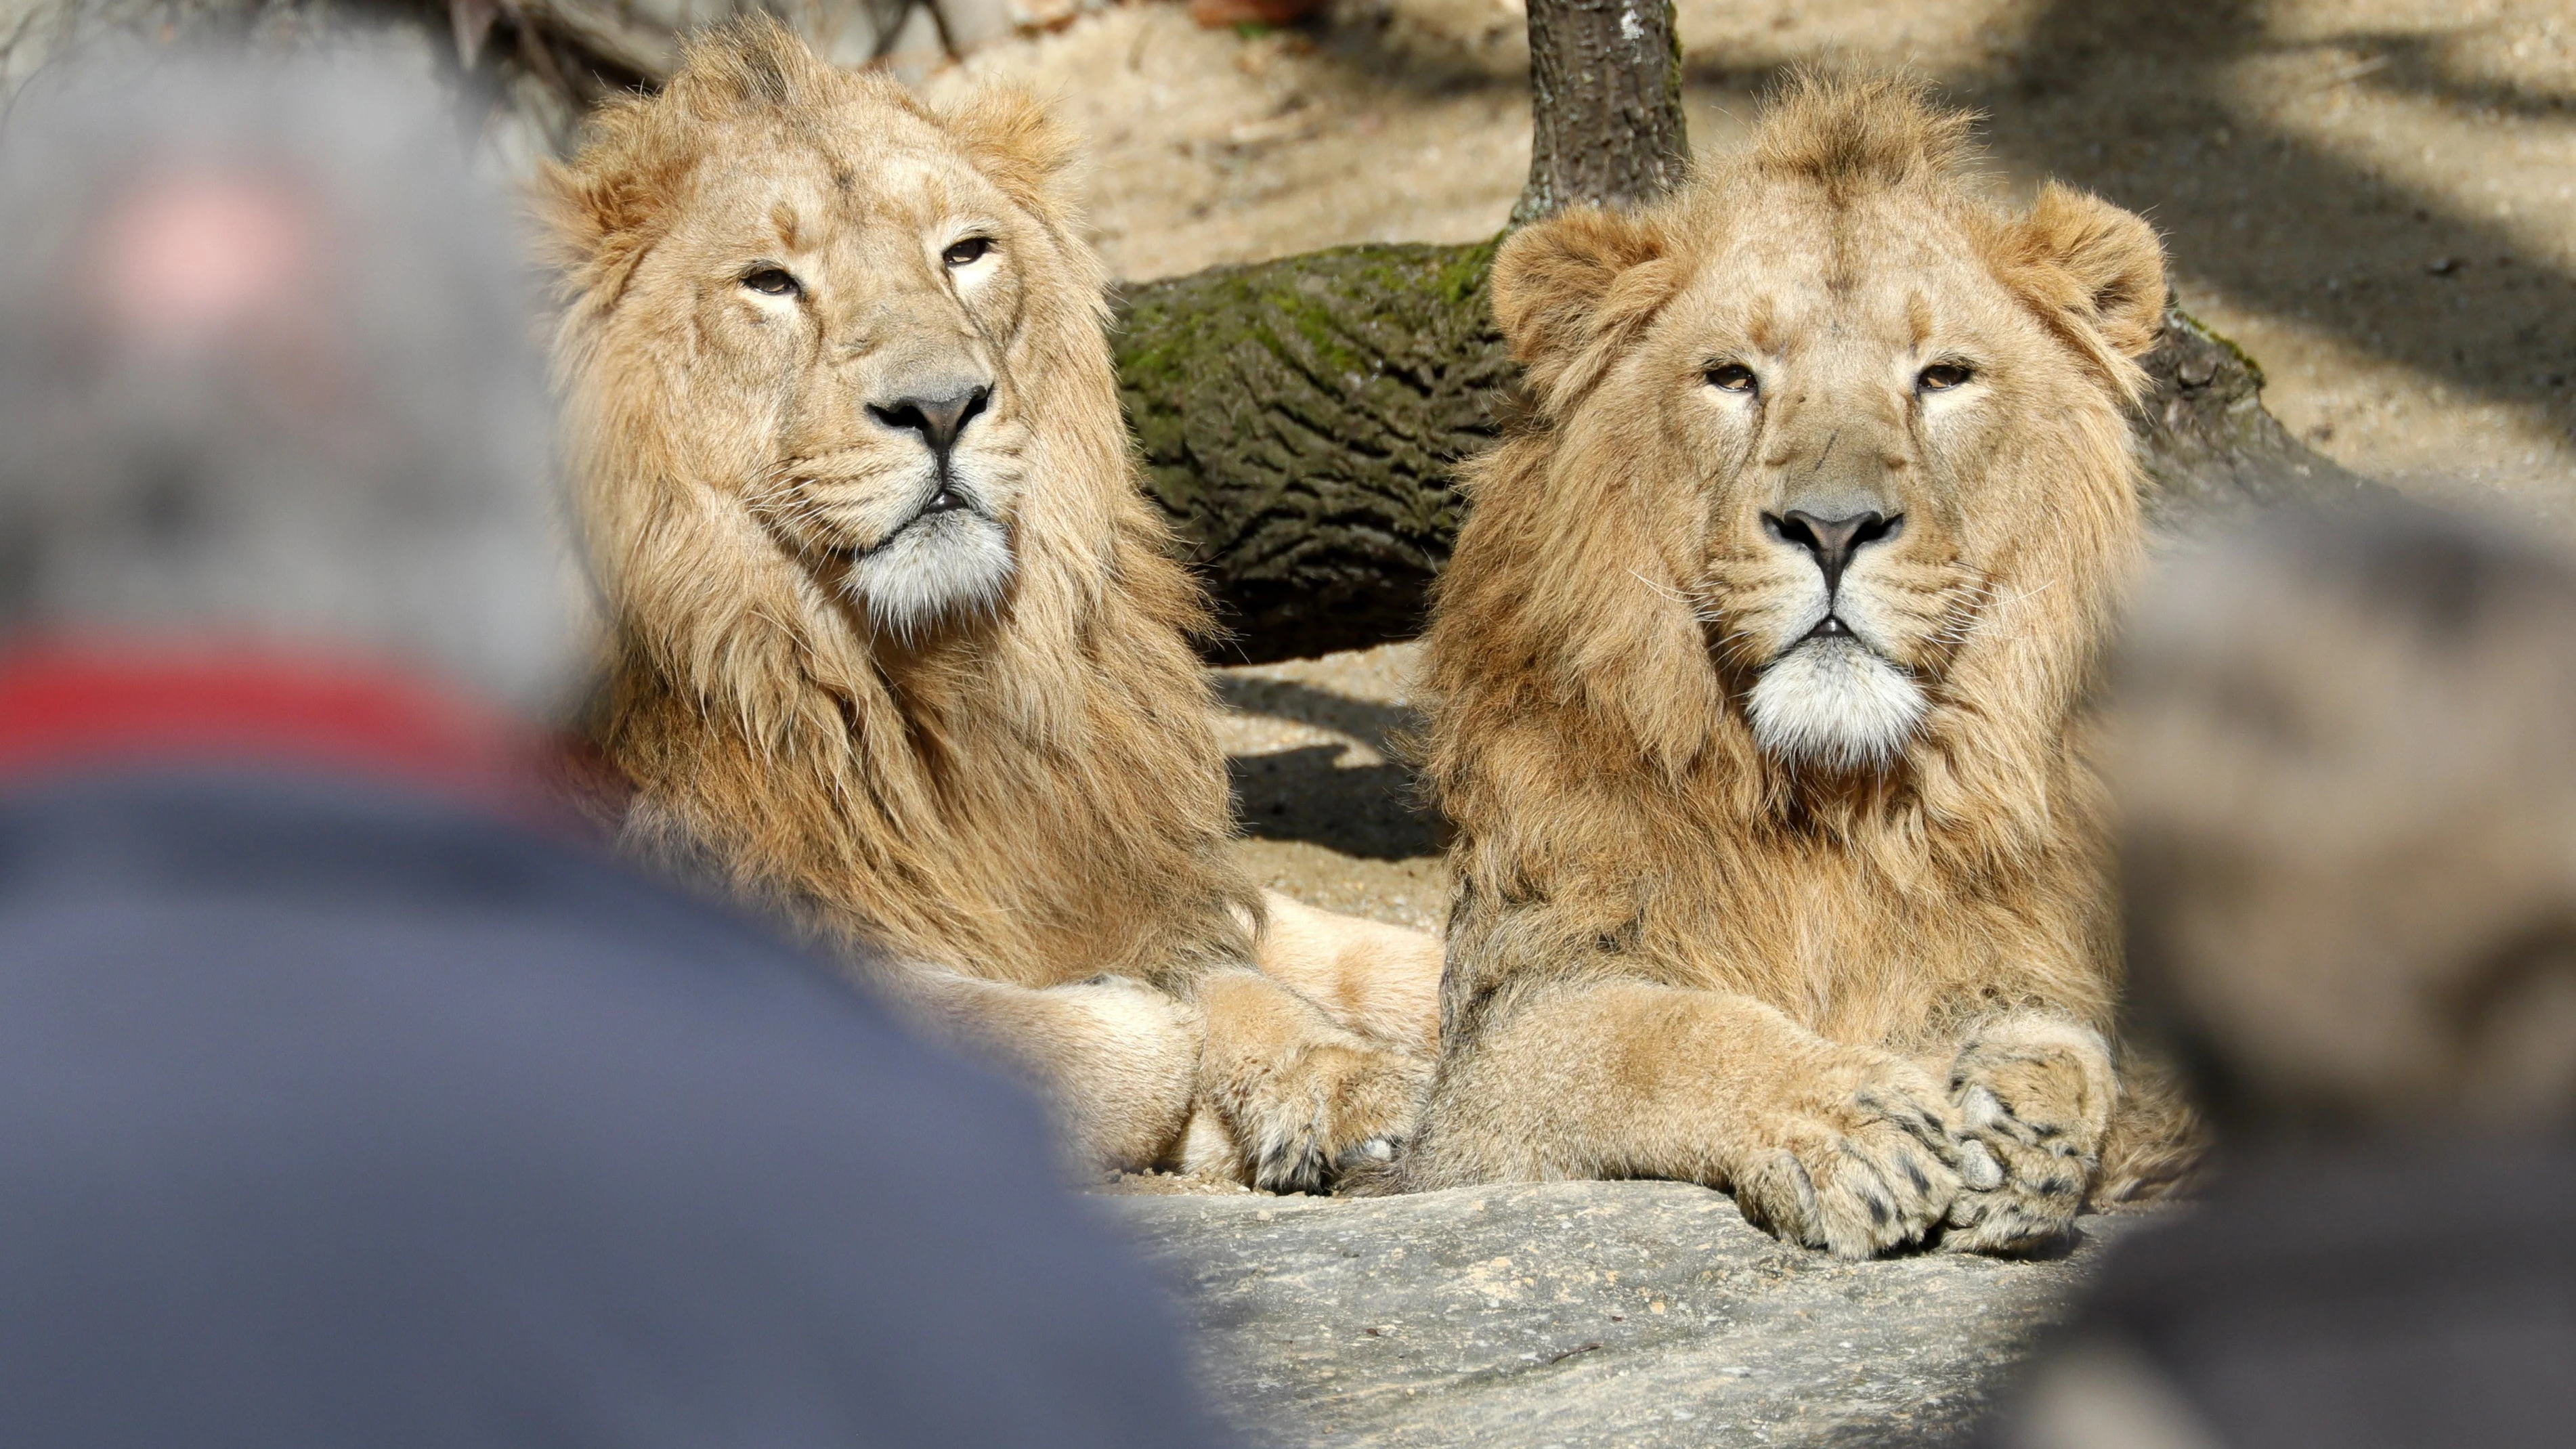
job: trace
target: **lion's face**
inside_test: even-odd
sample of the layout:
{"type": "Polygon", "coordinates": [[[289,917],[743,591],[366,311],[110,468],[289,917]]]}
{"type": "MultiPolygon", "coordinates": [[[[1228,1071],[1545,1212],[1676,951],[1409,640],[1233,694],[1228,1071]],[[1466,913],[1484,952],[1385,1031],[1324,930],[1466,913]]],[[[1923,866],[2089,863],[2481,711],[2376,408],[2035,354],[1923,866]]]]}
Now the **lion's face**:
{"type": "MultiPolygon", "coordinates": [[[[702,55],[665,104],[610,115],[610,145],[594,148],[561,180],[558,212],[605,310],[587,312],[590,404],[611,417],[593,428],[597,453],[651,453],[648,465],[708,490],[733,524],[696,528],[697,548],[728,535],[792,559],[818,589],[842,599],[873,632],[908,641],[990,610],[1012,586],[1030,476],[1041,470],[1030,334],[1067,310],[1058,298],[1097,296],[1089,261],[1067,245],[1045,183],[1062,156],[1033,106],[1006,95],[965,116],[933,116],[884,79],[833,72],[779,46],[775,56],[702,55]],[[657,165],[651,146],[684,153],[657,165]]],[[[635,486],[614,476],[588,480],[595,490],[635,486]]]]}
{"type": "Polygon", "coordinates": [[[1689,282],[1642,338],[1626,382],[1655,389],[1663,444],[1650,507],[1698,523],[1680,576],[1724,666],[1747,680],[1746,714],[1764,750],[1776,757],[1837,767],[1871,766],[1897,755],[1916,728],[1965,628],[2048,516],[2049,501],[2032,470],[1998,465],[2019,419],[2076,378],[2033,318],[1987,270],[1970,239],[1923,208],[1892,199],[1859,214],[1806,218],[1710,238],[1689,282]],[[1872,257],[1867,271],[1837,277],[1825,262],[1840,246],[1872,257]]]}
{"type": "Polygon", "coordinates": [[[1933,188],[1893,187],[1859,194],[1758,173],[1705,191],[1655,217],[1573,214],[1515,239],[1496,267],[1498,303],[1558,424],[1553,485],[1625,512],[1614,548],[1649,551],[1653,586],[1691,610],[1716,673],[1765,756],[1823,772],[1876,769],[1898,758],[1948,699],[1962,658],[2012,632],[2061,630],[2057,657],[2077,654],[2094,618],[2023,605],[2076,579],[2090,597],[2113,572],[2132,506],[2117,440],[2123,394],[2162,301],[2160,254],[2145,227],[2097,202],[2054,191],[2031,216],[2003,220],[1933,188]],[[2077,294],[2090,315],[2117,308],[2116,326],[2055,306],[2066,272],[2099,278],[2077,294]],[[2105,256],[2050,254],[2070,233],[2105,256]]]}
{"type": "Polygon", "coordinates": [[[704,348],[693,379],[715,394],[706,400],[747,420],[741,460],[742,504],[825,579],[893,632],[909,635],[955,613],[990,606],[1013,571],[1011,528],[1028,438],[1007,358],[1020,316],[1027,255],[1041,243],[1036,225],[926,124],[886,106],[836,148],[813,144],[747,172],[709,176],[689,222],[639,268],[638,291],[684,297],[704,348]]]}

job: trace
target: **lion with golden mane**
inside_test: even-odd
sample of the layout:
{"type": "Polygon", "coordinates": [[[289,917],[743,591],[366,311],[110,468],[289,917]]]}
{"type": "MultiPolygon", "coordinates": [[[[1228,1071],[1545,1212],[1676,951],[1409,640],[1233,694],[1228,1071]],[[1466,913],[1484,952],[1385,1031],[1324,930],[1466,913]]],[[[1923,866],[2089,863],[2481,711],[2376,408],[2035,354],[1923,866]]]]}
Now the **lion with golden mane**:
{"type": "Polygon", "coordinates": [[[1914,1244],[2022,1251],[2061,1235],[2089,1194],[2115,1196],[2174,1167],[2177,1117],[2157,1091],[2125,1090],[2109,1038],[2120,977],[2096,786],[2080,754],[2098,647],[2143,536],[2127,416],[2166,296],[2160,243],[2138,217],[2054,185],[2017,214],[1980,201],[1966,172],[1968,123],[1904,84],[1804,78],[1773,100],[1746,152],[1645,213],[1573,209],[1511,237],[1494,264],[1495,311],[1526,371],[1526,413],[1468,473],[1473,509],[1436,597],[1426,769],[1457,830],[1440,1071],[1401,1177],[1411,1187],[1582,1176],[1687,1178],[1732,1191],[1749,1218],[1790,1239],[1855,1258],[1914,1244]]]}
{"type": "Polygon", "coordinates": [[[1205,607],[1139,492],[1104,333],[1104,281],[1059,180],[1071,146],[1031,99],[1003,90],[934,111],[889,79],[828,68],[776,23],[759,19],[702,36],[662,94],[610,103],[577,158],[546,189],[567,299],[556,350],[575,486],[609,614],[613,654],[595,739],[632,789],[623,838],[640,855],[718,882],[865,962],[882,994],[935,1029],[1035,1080],[1093,1161],[1223,1170],[1266,1187],[1314,1189],[1405,1136],[1428,1068],[1439,956],[1429,937],[1264,898],[1231,859],[1232,806],[1205,673],[1190,645],[1205,607]]]}

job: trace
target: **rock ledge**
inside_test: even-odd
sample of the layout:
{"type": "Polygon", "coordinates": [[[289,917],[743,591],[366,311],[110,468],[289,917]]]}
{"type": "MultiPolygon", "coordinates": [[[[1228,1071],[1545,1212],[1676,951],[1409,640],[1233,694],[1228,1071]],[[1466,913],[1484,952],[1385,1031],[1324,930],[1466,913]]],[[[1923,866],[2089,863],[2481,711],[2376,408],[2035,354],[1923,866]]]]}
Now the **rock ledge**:
{"type": "Polygon", "coordinates": [[[2077,1251],[2058,1262],[2019,1262],[1936,1254],[1853,1265],[1780,1243],[1746,1224],[1727,1196],[1685,1183],[1569,1181],[1352,1201],[1256,1196],[1128,1196],[1101,1202],[1176,1287],[1196,1328],[1207,1387],[1252,1442],[1268,1445],[1579,1449],[1584,1446],[1935,1444],[1954,1436],[1989,1402],[2000,1381],[2061,1308],[2108,1240],[2132,1229],[2138,1219],[2087,1217],[2077,1251]]]}

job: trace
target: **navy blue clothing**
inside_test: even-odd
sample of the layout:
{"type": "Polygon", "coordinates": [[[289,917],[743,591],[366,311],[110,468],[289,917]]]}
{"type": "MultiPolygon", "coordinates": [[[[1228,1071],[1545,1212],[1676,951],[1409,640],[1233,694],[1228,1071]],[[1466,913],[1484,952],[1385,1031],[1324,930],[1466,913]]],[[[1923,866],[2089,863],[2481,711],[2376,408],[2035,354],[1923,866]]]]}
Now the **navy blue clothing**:
{"type": "Polygon", "coordinates": [[[0,1441],[13,1446],[259,1446],[263,1449],[566,1446],[1189,1446],[1214,1441],[1187,1392],[1171,1329],[1135,1263],[1049,1179],[1053,1154],[1038,1111],[1015,1090],[907,1039],[825,967],[723,913],[645,882],[593,855],[382,784],[282,774],[193,772],[19,786],[0,796],[0,1441]]]}

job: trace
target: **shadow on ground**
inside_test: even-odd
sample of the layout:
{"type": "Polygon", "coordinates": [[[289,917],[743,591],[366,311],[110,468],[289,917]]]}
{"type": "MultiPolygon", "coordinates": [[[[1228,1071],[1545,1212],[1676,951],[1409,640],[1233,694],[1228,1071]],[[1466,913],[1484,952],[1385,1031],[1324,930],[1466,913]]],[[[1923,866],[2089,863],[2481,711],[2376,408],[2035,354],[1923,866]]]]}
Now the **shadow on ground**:
{"type": "Polygon", "coordinates": [[[1439,853],[1445,842],[1438,814],[1420,805],[1413,771],[1400,762],[1400,738],[1419,723],[1412,711],[1398,706],[1358,699],[1298,681],[1220,675],[1217,689],[1227,705],[1238,712],[1293,722],[1343,735],[1365,748],[1357,763],[1345,763],[1353,748],[1341,742],[1308,744],[1274,752],[1237,754],[1228,761],[1238,813],[1247,834],[1262,839],[1305,841],[1352,857],[1399,861],[1439,853]]]}
{"type": "Polygon", "coordinates": [[[1316,745],[1275,753],[1234,757],[1228,762],[1239,816],[1246,834],[1263,839],[1306,841],[1355,858],[1401,860],[1439,853],[1444,843],[1437,815],[1414,808],[1412,772],[1397,764],[1350,767],[1337,765],[1344,746],[1316,745]]]}
{"type": "MultiPolygon", "coordinates": [[[[2018,37],[1998,37],[1986,65],[1938,74],[1944,92],[1985,112],[1984,136],[1996,157],[2019,173],[2052,175],[2145,214],[2163,233],[2178,270],[2229,299],[2487,401],[2542,408],[2555,428],[2576,431],[2576,279],[2555,259],[2536,255],[2504,225],[2463,208],[2463,199],[2409,184],[2271,118],[2331,104],[2335,90],[2444,108],[2448,118],[2495,127],[2576,121],[2576,94],[2517,86],[2484,76],[2463,46],[2483,33],[2473,28],[2441,36],[2361,28],[2284,40],[2268,27],[2260,0],[2183,0],[2154,7],[2053,0],[2018,37]],[[2260,94],[2269,69],[2302,74],[2295,91],[2260,94]]],[[[1732,90],[1764,89],[1782,70],[1716,50],[1691,56],[1691,81],[1732,90]]]]}
{"type": "Polygon", "coordinates": [[[2270,35],[2253,0],[2188,0],[2151,8],[2055,0],[1996,75],[1952,77],[1956,89],[1990,110],[1990,141],[2004,157],[2100,192],[2151,217],[2181,264],[2243,306],[2263,309],[2491,400],[2549,406],[2561,425],[2576,421],[2576,277],[2526,251],[2495,221],[2262,121],[2246,96],[2248,66],[2314,50],[2349,59],[2307,93],[2322,105],[2335,84],[2410,100],[2479,108],[2492,121],[2570,118],[2574,98],[2479,79],[2451,40],[2361,30],[2285,42],[2270,35]],[[2536,367],[2522,361],[2538,341],[2551,359],[2536,367]]]}

